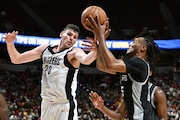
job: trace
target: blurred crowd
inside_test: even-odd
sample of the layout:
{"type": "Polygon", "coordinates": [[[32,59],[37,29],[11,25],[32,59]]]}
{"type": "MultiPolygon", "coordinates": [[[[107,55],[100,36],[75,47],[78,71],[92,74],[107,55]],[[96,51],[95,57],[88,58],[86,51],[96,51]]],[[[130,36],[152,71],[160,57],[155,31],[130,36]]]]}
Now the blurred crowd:
{"type": "MultiPolygon", "coordinates": [[[[38,71],[31,71],[31,69],[27,69],[21,72],[17,71],[8,71],[0,67],[0,91],[5,97],[7,101],[10,113],[9,116],[9,120],[39,120],[40,114],[40,105],[41,101],[40,94],[40,86],[41,72],[37,70],[38,71]]],[[[79,73],[77,94],[78,106],[79,120],[110,120],[93,106],[89,99],[89,92],[92,90],[98,92],[102,96],[105,101],[105,105],[111,109],[116,110],[120,102],[122,93],[121,89],[122,87],[118,76],[107,74],[86,74],[81,71],[79,73]]],[[[173,78],[174,73],[170,70],[165,70],[167,71],[161,72],[156,71],[155,77],[153,83],[159,86],[163,89],[166,94],[167,98],[168,112],[169,120],[180,120],[180,83],[173,78]]]]}
{"type": "MultiPolygon", "coordinates": [[[[40,108],[41,100],[40,93],[41,71],[31,71],[31,69],[27,69],[23,72],[15,71],[8,71],[1,67],[0,68],[0,91],[5,97],[8,104],[9,110],[9,120],[39,120],[40,114],[40,108]]],[[[111,109],[116,110],[121,100],[122,91],[121,90],[122,86],[118,76],[107,74],[86,74],[80,71],[79,76],[77,95],[78,105],[79,120],[108,120],[107,116],[104,116],[99,110],[95,109],[89,99],[89,92],[92,90],[98,92],[102,96],[105,101],[105,105],[111,109]]],[[[4,7],[6,2],[1,2],[0,7],[0,32],[11,32],[12,30],[16,30],[20,31],[20,34],[33,35],[38,35],[46,36],[46,31],[33,20],[22,8],[18,6],[20,4],[13,4],[9,7],[4,7]],[[19,18],[20,16],[24,16],[20,19],[19,18]]],[[[167,71],[161,72],[156,71],[155,77],[153,83],[161,87],[166,94],[167,98],[168,112],[169,120],[180,120],[180,87],[179,76],[177,82],[174,78],[175,76],[174,71],[168,70],[167,71]]],[[[128,13],[122,17],[120,22],[117,18],[111,18],[110,20],[112,32],[111,33],[109,39],[130,39],[137,33],[139,29],[125,29],[121,26],[131,25],[135,19],[130,19],[130,22],[127,22],[128,18],[127,19],[128,13]]],[[[168,26],[161,21],[159,22],[153,20],[158,20],[159,14],[155,17],[146,13],[147,11],[145,11],[142,17],[137,17],[138,14],[135,14],[137,21],[141,18],[141,23],[144,28],[143,22],[147,26],[143,20],[144,16],[148,17],[148,19],[151,23],[155,23],[158,28],[159,34],[157,35],[157,39],[171,39],[173,38],[170,33],[168,26]],[[157,25],[160,24],[160,26],[157,25]]],[[[8,57],[6,49],[1,47],[0,55],[1,57],[0,62],[6,62],[10,59],[2,59],[8,57]]],[[[174,17],[178,16],[177,22],[179,26],[179,20],[179,13],[177,12],[174,17]]],[[[150,5],[143,7],[148,11],[152,9],[147,9],[147,7],[153,7],[150,5]]],[[[60,22],[56,18],[56,20],[50,23],[55,23],[56,28],[57,26],[56,21],[60,22]]],[[[176,8],[176,4],[173,4],[171,8],[176,8]]],[[[172,4],[173,1],[164,0],[172,4]]],[[[112,11],[116,16],[117,12],[112,11]]],[[[179,9],[179,4],[177,4],[177,8],[179,9]]],[[[74,7],[74,3],[70,5],[74,7]]],[[[123,11],[122,13],[118,13],[122,16],[123,11]]],[[[42,7],[37,6],[38,9],[42,7]]],[[[175,9],[174,12],[179,11],[175,9]]],[[[134,17],[132,13],[130,16],[134,17]]],[[[83,35],[83,28],[82,30],[82,37],[83,35]]],[[[178,73],[179,71],[179,64],[178,66],[178,73]]],[[[45,6],[44,3],[41,5],[45,6]]],[[[59,5],[57,4],[57,5],[59,9],[59,5]]],[[[52,14],[54,19],[54,14],[52,14]]],[[[129,5],[129,9],[131,8],[129,5]]],[[[63,13],[66,11],[62,11],[63,13]]],[[[49,16],[46,18],[50,18],[49,16]]],[[[143,6],[139,7],[142,8],[143,6]]],[[[74,19],[71,20],[75,21],[74,19]]],[[[60,6],[63,7],[63,5],[60,6]]]]}

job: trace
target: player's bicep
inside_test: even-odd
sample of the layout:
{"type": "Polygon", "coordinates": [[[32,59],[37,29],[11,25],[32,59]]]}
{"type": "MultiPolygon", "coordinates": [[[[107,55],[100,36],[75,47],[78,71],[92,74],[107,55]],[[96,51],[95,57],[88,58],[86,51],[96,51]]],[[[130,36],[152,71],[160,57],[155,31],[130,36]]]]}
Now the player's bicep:
{"type": "Polygon", "coordinates": [[[106,69],[104,62],[101,55],[99,53],[97,56],[96,62],[96,66],[98,70],[112,74],[116,74],[117,73],[108,69],[106,69]]]}
{"type": "Polygon", "coordinates": [[[84,51],[80,49],[76,49],[75,53],[74,51],[75,55],[74,53],[75,60],[76,58],[80,63],[84,64],[82,63],[85,63],[85,59],[87,55],[86,55],[84,51]]]}
{"type": "Polygon", "coordinates": [[[167,118],[167,114],[164,113],[167,113],[167,99],[165,93],[163,92],[164,91],[159,88],[157,88],[155,93],[156,107],[158,116],[160,119],[164,118],[166,120],[167,118]]]}
{"type": "Polygon", "coordinates": [[[19,62],[22,63],[30,62],[38,59],[41,58],[42,53],[44,50],[48,45],[43,45],[39,46],[31,50],[21,53],[21,55],[19,57],[19,62]]]}
{"type": "MultiPolygon", "coordinates": [[[[121,59],[117,59],[110,65],[106,65],[107,69],[108,69],[113,72],[117,72],[124,73],[126,72],[126,66],[125,62],[121,59]]],[[[107,64],[108,64],[108,63],[107,62],[107,64]]]]}
{"type": "Polygon", "coordinates": [[[89,52],[87,55],[82,49],[76,48],[74,48],[73,51],[71,51],[72,56],[70,55],[68,56],[71,56],[71,57],[76,59],[79,63],[83,64],[87,64],[91,63],[94,59],[93,55],[94,57],[93,53],[89,52]],[[90,53],[92,54],[89,54],[90,53]]]}

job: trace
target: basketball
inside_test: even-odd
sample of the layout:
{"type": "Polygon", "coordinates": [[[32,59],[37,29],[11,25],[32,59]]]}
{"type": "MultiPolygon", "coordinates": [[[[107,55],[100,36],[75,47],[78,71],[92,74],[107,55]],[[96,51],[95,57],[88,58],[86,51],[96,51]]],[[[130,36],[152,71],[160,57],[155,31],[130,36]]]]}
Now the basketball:
{"type": "Polygon", "coordinates": [[[91,15],[92,15],[93,18],[95,18],[98,14],[99,18],[100,24],[102,24],[106,21],[107,17],[106,13],[101,7],[93,5],[94,6],[90,6],[84,9],[81,15],[81,22],[84,28],[86,28],[87,25],[88,27],[87,21],[86,23],[86,18],[91,15]]]}

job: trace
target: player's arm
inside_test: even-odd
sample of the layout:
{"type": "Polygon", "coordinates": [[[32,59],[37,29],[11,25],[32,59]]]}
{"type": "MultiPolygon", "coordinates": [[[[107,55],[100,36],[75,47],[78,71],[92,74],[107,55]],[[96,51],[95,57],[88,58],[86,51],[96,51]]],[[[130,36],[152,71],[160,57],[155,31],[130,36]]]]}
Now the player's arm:
{"type": "Polygon", "coordinates": [[[117,112],[112,110],[108,108],[104,105],[104,101],[101,96],[100,96],[95,92],[91,91],[90,95],[89,93],[89,98],[95,107],[96,108],[98,109],[109,118],[113,119],[114,120],[121,120],[124,116],[126,110],[125,109],[124,103],[123,102],[121,107],[121,104],[118,110],[118,114],[117,112]]]}
{"type": "Polygon", "coordinates": [[[121,59],[116,59],[115,57],[108,48],[106,44],[105,37],[105,31],[107,26],[109,26],[109,21],[107,20],[102,26],[99,22],[99,20],[98,15],[96,21],[91,15],[87,20],[89,27],[88,25],[88,30],[92,31],[94,34],[96,38],[99,42],[98,48],[101,52],[100,53],[102,58],[104,62],[105,68],[112,71],[117,72],[126,72],[126,66],[123,60],[121,59]]]}
{"type": "Polygon", "coordinates": [[[85,50],[83,50],[79,48],[73,48],[73,49],[68,55],[69,60],[72,60],[74,58],[82,64],[87,65],[91,64],[97,57],[97,46],[96,42],[95,42],[92,40],[84,40],[83,46],[85,46],[87,47],[83,49],[85,50]],[[86,50],[87,52],[87,53],[85,52],[86,50]]]}
{"type": "Polygon", "coordinates": [[[3,95],[1,93],[0,96],[0,120],[8,120],[8,107],[5,99],[3,95]]]}
{"type": "MultiPolygon", "coordinates": [[[[97,56],[96,62],[96,66],[98,70],[112,74],[116,74],[116,72],[112,71],[109,69],[107,69],[104,61],[101,55],[102,54],[104,54],[100,52],[102,52],[100,48],[98,48],[98,46],[97,46],[97,53],[98,53],[97,56]]],[[[109,35],[111,30],[110,28],[109,30],[109,26],[107,26],[105,32],[105,38],[106,40],[109,35]]],[[[98,45],[100,44],[99,43],[99,41],[97,41],[97,45],[98,45]]]]}
{"type": "Polygon", "coordinates": [[[25,63],[33,61],[38,59],[41,58],[42,53],[43,51],[48,45],[46,44],[39,46],[33,49],[22,53],[18,52],[18,51],[15,46],[14,43],[15,40],[18,33],[16,30],[16,32],[14,31],[11,33],[5,34],[5,36],[3,38],[5,39],[8,53],[10,57],[12,63],[17,64],[25,63]]]}
{"type": "Polygon", "coordinates": [[[102,54],[100,49],[98,47],[97,51],[98,55],[97,53],[96,66],[98,70],[112,74],[116,74],[116,72],[112,71],[109,69],[107,69],[104,61],[101,55],[102,54]]]}
{"type": "MultiPolygon", "coordinates": [[[[123,60],[121,59],[116,59],[115,57],[108,48],[105,41],[101,40],[103,41],[99,41],[99,44],[98,49],[102,52],[100,52],[102,60],[103,58],[104,64],[106,69],[116,72],[126,72],[126,66],[123,60]]],[[[99,40],[103,38],[99,37],[99,40]]]]}
{"type": "Polygon", "coordinates": [[[161,90],[158,86],[156,90],[155,89],[155,93],[154,97],[155,95],[155,100],[156,106],[157,114],[160,120],[168,120],[167,109],[167,99],[165,94],[162,89],[161,90]]]}

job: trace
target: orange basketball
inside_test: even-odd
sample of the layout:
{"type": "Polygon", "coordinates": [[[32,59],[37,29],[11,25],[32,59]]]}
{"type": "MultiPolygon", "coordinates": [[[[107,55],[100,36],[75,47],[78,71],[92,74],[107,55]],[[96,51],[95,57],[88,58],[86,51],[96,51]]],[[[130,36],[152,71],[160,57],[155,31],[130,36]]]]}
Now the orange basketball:
{"type": "Polygon", "coordinates": [[[94,6],[90,6],[83,10],[83,11],[81,15],[81,22],[84,28],[87,28],[85,27],[89,24],[87,24],[86,19],[88,16],[92,15],[93,18],[95,18],[98,14],[99,18],[100,24],[102,24],[106,21],[107,17],[106,13],[101,7],[93,5],[94,6]]]}

